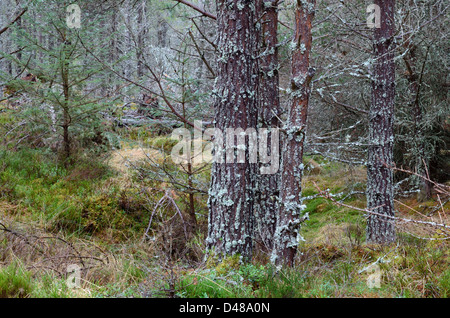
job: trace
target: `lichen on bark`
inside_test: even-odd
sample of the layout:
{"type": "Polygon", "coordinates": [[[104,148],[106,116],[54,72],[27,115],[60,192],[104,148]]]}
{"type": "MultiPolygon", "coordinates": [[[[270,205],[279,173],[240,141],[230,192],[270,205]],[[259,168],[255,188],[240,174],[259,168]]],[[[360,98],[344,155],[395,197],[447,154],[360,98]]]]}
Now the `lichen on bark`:
{"type": "Polygon", "coordinates": [[[366,236],[368,242],[381,243],[389,243],[395,241],[395,228],[390,217],[394,216],[394,202],[393,173],[391,167],[393,160],[393,154],[394,134],[393,130],[394,118],[395,83],[395,43],[394,39],[395,31],[395,23],[394,19],[395,5],[395,0],[376,0],[375,4],[381,7],[380,29],[375,27],[373,37],[373,51],[374,59],[372,63],[372,101],[369,113],[369,142],[367,166],[367,209],[375,213],[388,216],[387,218],[374,214],[368,215],[366,236]]]}
{"type": "MultiPolygon", "coordinates": [[[[215,103],[215,128],[224,132],[227,128],[244,130],[257,128],[257,93],[259,81],[259,73],[257,54],[260,31],[257,27],[257,14],[253,1],[243,0],[221,0],[216,2],[218,11],[217,20],[218,32],[217,47],[218,51],[217,78],[215,91],[219,93],[215,103]]],[[[244,162],[228,162],[223,158],[214,162],[212,168],[212,176],[208,202],[209,208],[209,218],[207,244],[208,252],[213,252],[220,258],[237,254],[245,260],[250,260],[253,246],[254,221],[255,176],[257,172],[258,164],[249,162],[248,137],[246,142],[244,162]]],[[[225,149],[225,138],[222,139],[221,149],[225,149]]],[[[226,157],[226,150],[221,154],[226,157]]]]}
{"type": "Polygon", "coordinates": [[[314,17],[315,0],[303,0],[297,2],[296,12],[295,35],[291,47],[292,51],[291,104],[288,110],[287,120],[283,128],[285,135],[283,145],[281,171],[280,208],[274,238],[274,247],[272,252],[271,261],[278,266],[287,265],[292,267],[299,242],[301,238],[300,231],[301,224],[308,218],[302,214],[305,207],[302,203],[301,185],[303,169],[302,163],[307,119],[307,113],[311,88],[310,86],[314,71],[310,66],[310,56],[312,40],[312,21],[314,17]]]}

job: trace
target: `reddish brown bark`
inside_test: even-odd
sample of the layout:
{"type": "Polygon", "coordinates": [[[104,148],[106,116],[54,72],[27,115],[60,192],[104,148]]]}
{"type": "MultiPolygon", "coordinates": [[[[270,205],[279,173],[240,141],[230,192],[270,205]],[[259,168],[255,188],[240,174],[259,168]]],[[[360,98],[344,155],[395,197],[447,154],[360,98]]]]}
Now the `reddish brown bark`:
{"type": "MultiPolygon", "coordinates": [[[[278,70],[279,66],[278,51],[278,0],[270,2],[259,1],[260,16],[261,14],[262,31],[260,55],[260,82],[258,116],[259,117],[258,128],[276,128],[280,127],[279,117],[281,116],[281,111],[279,95],[279,74],[278,70]]],[[[262,174],[260,169],[257,179],[257,190],[255,204],[255,234],[256,240],[261,250],[268,252],[272,251],[273,241],[276,225],[276,218],[278,211],[279,181],[280,171],[274,171],[268,174],[262,174]]],[[[278,144],[276,149],[272,149],[272,134],[268,133],[267,140],[268,152],[274,151],[279,156],[280,145],[278,144]]],[[[260,163],[260,167],[265,166],[265,163],[260,163]]]]}
{"type": "MultiPolygon", "coordinates": [[[[216,95],[215,112],[215,127],[225,133],[228,128],[233,129],[241,128],[245,131],[248,127],[256,129],[257,121],[257,93],[259,78],[258,74],[259,70],[257,55],[258,51],[260,29],[257,28],[257,12],[253,1],[231,0],[217,0],[219,37],[217,46],[218,52],[217,79],[215,90],[216,95]]],[[[248,140],[245,153],[246,159],[243,163],[225,161],[225,151],[215,155],[222,158],[223,162],[216,161],[212,168],[212,178],[209,196],[209,224],[207,242],[207,249],[220,257],[238,254],[247,260],[251,260],[253,243],[254,217],[253,211],[254,203],[255,176],[257,171],[257,163],[249,163],[248,140]]]]}
{"type": "Polygon", "coordinates": [[[315,0],[308,1],[298,1],[295,24],[295,36],[291,46],[293,51],[292,60],[292,70],[291,91],[292,101],[288,113],[288,117],[284,130],[287,136],[283,142],[280,199],[280,210],[278,215],[276,232],[274,238],[274,247],[272,255],[272,262],[278,265],[293,265],[299,242],[301,238],[299,231],[303,219],[302,212],[304,208],[301,197],[301,185],[303,170],[303,151],[306,132],[307,115],[310,92],[310,84],[315,71],[310,66],[310,56],[312,41],[312,22],[315,11],[315,0]]]}

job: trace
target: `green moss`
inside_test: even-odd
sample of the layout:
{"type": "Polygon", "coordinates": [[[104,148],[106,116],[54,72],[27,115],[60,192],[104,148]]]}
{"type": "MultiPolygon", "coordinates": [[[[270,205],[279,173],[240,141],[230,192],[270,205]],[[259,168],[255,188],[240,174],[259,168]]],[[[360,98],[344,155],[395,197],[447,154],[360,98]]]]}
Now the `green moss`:
{"type": "Polygon", "coordinates": [[[169,136],[161,136],[149,140],[149,142],[154,148],[161,149],[166,153],[170,153],[172,149],[179,141],[179,140],[172,138],[169,136]]]}
{"type": "Polygon", "coordinates": [[[238,254],[234,254],[236,255],[225,257],[215,268],[216,272],[220,275],[225,275],[229,272],[233,270],[238,270],[240,265],[240,258],[238,254]]]}

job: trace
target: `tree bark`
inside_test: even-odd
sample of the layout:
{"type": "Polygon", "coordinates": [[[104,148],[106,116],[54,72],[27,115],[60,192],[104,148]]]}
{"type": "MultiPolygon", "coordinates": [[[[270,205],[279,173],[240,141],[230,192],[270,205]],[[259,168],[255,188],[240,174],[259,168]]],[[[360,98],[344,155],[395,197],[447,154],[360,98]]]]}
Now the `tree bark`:
{"type": "MultiPolygon", "coordinates": [[[[372,101],[369,114],[369,143],[367,169],[367,206],[371,211],[388,216],[394,216],[394,206],[393,173],[390,167],[393,162],[393,151],[394,137],[393,133],[395,86],[395,64],[394,60],[395,48],[394,38],[395,26],[394,16],[395,0],[376,0],[375,4],[380,7],[381,18],[380,28],[375,28],[373,47],[374,61],[372,79],[372,101]]],[[[389,243],[395,241],[395,228],[390,219],[374,215],[368,215],[366,238],[368,242],[379,243],[389,243]]]]}
{"type": "Polygon", "coordinates": [[[64,41],[62,54],[61,59],[61,74],[62,84],[64,99],[62,104],[63,112],[63,121],[62,126],[63,130],[64,164],[67,167],[69,164],[71,153],[71,141],[69,133],[69,128],[71,124],[71,117],[69,111],[70,92],[69,77],[69,63],[67,55],[68,48],[65,36],[63,40],[64,41]]]}
{"type": "Polygon", "coordinates": [[[315,71],[310,66],[310,56],[312,41],[312,22],[315,11],[315,0],[298,1],[295,17],[295,36],[291,44],[292,54],[291,105],[288,111],[288,117],[284,129],[286,137],[283,141],[280,196],[280,207],[274,239],[274,246],[271,261],[278,266],[283,265],[293,266],[294,260],[301,237],[299,232],[301,224],[307,217],[302,215],[303,207],[301,195],[301,185],[303,170],[303,152],[306,133],[307,114],[310,92],[310,84],[315,71]]]}
{"type": "MultiPolygon", "coordinates": [[[[257,92],[259,79],[258,74],[259,70],[257,57],[259,44],[260,25],[257,21],[257,12],[254,1],[244,0],[217,0],[218,20],[218,55],[217,76],[215,88],[216,99],[215,106],[215,128],[219,130],[225,134],[227,128],[236,129],[256,128],[257,122],[257,92]]],[[[254,193],[257,164],[249,161],[248,139],[246,138],[245,162],[229,162],[226,157],[226,150],[216,154],[216,158],[221,158],[223,162],[216,160],[212,167],[212,177],[209,198],[209,224],[207,242],[207,246],[209,253],[220,257],[238,254],[246,261],[250,260],[252,255],[254,224],[254,193]]],[[[224,150],[225,144],[221,143],[224,150]]]]}
{"type": "MultiPolygon", "coordinates": [[[[418,177],[418,181],[421,191],[418,196],[419,199],[427,199],[431,198],[432,185],[428,178],[427,172],[429,171],[429,161],[426,155],[423,126],[423,114],[422,107],[420,104],[420,86],[425,64],[422,65],[422,70],[418,70],[417,63],[417,52],[418,48],[412,41],[406,38],[404,40],[404,46],[407,51],[403,56],[404,61],[407,69],[407,78],[409,83],[409,87],[412,98],[409,104],[411,108],[411,115],[413,119],[413,142],[415,162],[414,166],[416,171],[421,177],[418,177]]],[[[425,63],[428,56],[428,50],[424,62],[425,63]]]]}
{"type": "MultiPolygon", "coordinates": [[[[279,116],[281,116],[281,111],[279,95],[279,74],[278,70],[279,66],[278,53],[278,0],[272,1],[258,1],[259,16],[261,16],[262,30],[260,56],[260,85],[258,113],[259,118],[258,127],[267,129],[280,127],[279,116]]],[[[276,226],[276,218],[278,211],[279,181],[280,171],[267,174],[262,174],[260,169],[257,179],[257,188],[255,204],[255,235],[256,241],[262,251],[270,253],[273,247],[273,238],[276,226]]],[[[272,145],[272,137],[269,131],[267,140],[267,145],[272,145]]],[[[277,149],[267,148],[271,151],[275,151],[279,156],[280,145],[278,144],[277,149]]],[[[264,166],[264,163],[260,163],[260,167],[264,166]]]]}
{"type": "Polygon", "coordinates": [[[139,5],[138,11],[137,22],[138,33],[137,36],[137,51],[136,55],[137,61],[137,74],[138,78],[142,78],[144,74],[144,70],[143,53],[145,49],[144,44],[145,46],[145,39],[147,34],[146,13],[146,1],[142,1],[139,5]]]}

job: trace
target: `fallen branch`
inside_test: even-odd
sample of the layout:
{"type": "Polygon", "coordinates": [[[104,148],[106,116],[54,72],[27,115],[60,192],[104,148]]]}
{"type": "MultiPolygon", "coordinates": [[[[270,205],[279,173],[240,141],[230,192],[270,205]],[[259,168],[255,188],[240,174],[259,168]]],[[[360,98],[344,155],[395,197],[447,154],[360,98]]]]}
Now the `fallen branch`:
{"type": "MultiPolygon", "coordinates": [[[[109,258],[106,252],[97,247],[103,256],[97,256],[92,253],[84,255],[69,241],[58,236],[48,235],[42,235],[25,232],[21,230],[14,229],[0,221],[0,234],[3,232],[7,241],[13,240],[3,252],[11,248],[14,257],[21,257],[22,253],[29,260],[33,259],[37,256],[39,257],[32,263],[27,265],[27,269],[41,269],[53,271],[62,277],[66,270],[67,266],[75,262],[81,265],[79,270],[86,271],[101,264],[105,265],[109,263],[109,258]],[[24,248],[28,246],[30,250],[24,248]]],[[[7,256],[4,253],[3,257],[7,256]]]]}

